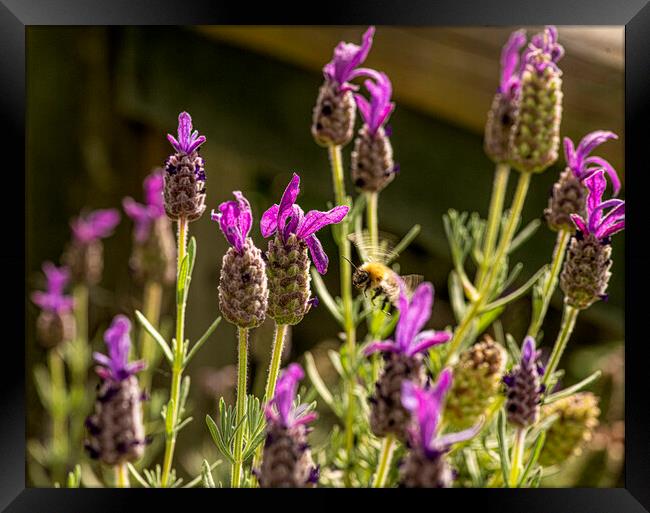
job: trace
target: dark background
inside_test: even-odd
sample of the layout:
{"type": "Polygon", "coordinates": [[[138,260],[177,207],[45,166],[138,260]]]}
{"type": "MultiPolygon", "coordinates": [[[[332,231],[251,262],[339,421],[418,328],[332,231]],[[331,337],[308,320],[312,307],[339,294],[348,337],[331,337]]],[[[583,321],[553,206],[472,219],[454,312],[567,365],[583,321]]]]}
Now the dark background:
{"type": "MultiPolygon", "coordinates": [[[[178,28],[31,27],[27,31],[27,287],[41,286],[40,265],[43,260],[57,260],[69,235],[68,221],[83,208],[119,207],[126,194],[141,200],[141,180],[155,166],[160,165],[170,150],[164,134],[175,131],[177,112],[187,109],[193,116],[195,127],[209,139],[201,151],[206,160],[208,208],[214,208],[235,189],[242,189],[251,201],[256,217],[279,197],[293,170],[302,175],[302,206],[322,209],[333,194],[326,152],[312,141],[309,130],[311,112],[322,77],[320,71],[339,39],[358,42],[364,27],[261,28],[207,27],[194,29],[178,28]]],[[[437,287],[433,326],[440,327],[453,322],[445,285],[451,266],[440,216],[450,208],[487,213],[493,166],[482,151],[482,124],[498,79],[500,49],[510,30],[483,28],[464,29],[379,27],[367,65],[385,71],[392,78],[398,107],[391,118],[394,151],[402,172],[380,197],[380,229],[402,236],[414,222],[422,224],[422,233],[401,260],[403,272],[422,274],[437,287]]],[[[581,315],[565,360],[568,371],[567,385],[602,367],[607,375],[596,388],[605,394],[604,428],[596,439],[603,450],[587,456],[576,468],[576,476],[550,485],[620,486],[622,419],[624,234],[614,238],[614,263],[609,302],[597,304],[581,315]]],[[[560,28],[560,41],[565,45],[563,134],[577,140],[594,129],[611,129],[623,135],[623,28],[560,28]]],[[[195,473],[198,457],[213,452],[202,419],[205,412],[216,413],[211,385],[214,370],[235,360],[234,328],[223,324],[190,367],[196,421],[179,437],[178,468],[195,473]]],[[[198,254],[188,309],[188,336],[195,340],[218,313],[217,286],[219,267],[227,243],[206,214],[189,228],[198,241],[198,254]]],[[[125,218],[113,237],[107,241],[104,281],[92,294],[91,328],[101,332],[115,313],[139,307],[141,292],[131,281],[126,264],[131,246],[131,221],[125,218]]],[[[292,333],[292,359],[321,343],[335,344],[336,328],[323,307],[311,313],[292,333]]],[[[522,281],[550,259],[555,234],[542,226],[531,241],[514,255],[525,264],[522,281]]],[[[272,323],[268,322],[253,334],[253,388],[260,393],[268,360],[272,323]]],[[[550,188],[561,168],[556,166],[534,179],[524,212],[525,222],[540,216],[550,188]]],[[[503,319],[508,330],[519,340],[529,322],[529,305],[526,298],[510,308],[503,319]]],[[[42,436],[44,421],[31,380],[27,378],[28,438],[42,436]]],[[[27,369],[45,356],[33,340],[34,307],[28,306],[27,369]]],[[[624,181],[623,141],[607,144],[598,152],[612,161],[624,181]]],[[[559,294],[544,329],[554,336],[559,325],[559,294]]],[[[339,289],[334,262],[326,279],[332,291],[339,289]]],[[[336,253],[330,235],[324,230],[322,240],[332,258],[336,253]]],[[[172,297],[167,293],[165,313],[172,319],[172,297]]],[[[157,378],[160,387],[168,383],[162,372],[157,378]]],[[[259,244],[263,244],[256,225],[253,234],[259,244]]],[[[103,346],[98,336],[94,348],[103,346]]]]}

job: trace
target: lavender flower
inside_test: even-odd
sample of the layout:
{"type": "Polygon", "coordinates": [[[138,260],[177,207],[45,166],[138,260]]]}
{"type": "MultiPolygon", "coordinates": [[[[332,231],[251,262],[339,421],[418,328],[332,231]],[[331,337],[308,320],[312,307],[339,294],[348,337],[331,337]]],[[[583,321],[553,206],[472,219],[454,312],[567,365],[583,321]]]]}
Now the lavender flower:
{"type": "Polygon", "coordinates": [[[46,292],[37,291],[32,294],[32,300],[38,307],[45,311],[57,313],[63,313],[71,311],[73,306],[73,298],[64,294],[64,290],[69,280],[70,275],[69,271],[65,266],[57,267],[52,262],[45,262],[42,267],[43,272],[46,278],[46,292]]]}
{"type": "Polygon", "coordinates": [[[473,438],[480,430],[482,421],[468,429],[459,432],[442,435],[438,434],[441,415],[445,397],[451,386],[452,380],[452,369],[446,368],[440,374],[436,382],[431,388],[421,387],[409,381],[403,382],[401,401],[404,408],[409,411],[412,416],[413,422],[409,430],[409,452],[400,470],[400,485],[407,487],[430,487],[435,488],[450,487],[454,478],[454,473],[445,460],[444,456],[450,449],[452,445],[473,438]]]}
{"type": "Polygon", "coordinates": [[[74,338],[75,328],[74,318],[72,314],[73,299],[63,293],[69,278],[69,270],[65,267],[57,267],[50,262],[45,262],[42,267],[46,280],[46,290],[33,292],[31,297],[33,301],[41,310],[37,319],[36,329],[39,341],[47,348],[55,347],[63,342],[74,338]]]}
{"type": "Polygon", "coordinates": [[[105,238],[111,235],[121,219],[118,211],[114,209],[103,209],[94,211],[76,218],[71,221],[71,227],[73,234],[75,240],[84,244],[88,244],[94,241],[105,238]]]}
{"type": "Polygon", "coordinates": [[[127,379],[131,376],[144,369],[146,365],[144,361],[128,362],[128,358],[131,344],[130,335],[131,324],[128,318],[123,315],[118,315],[113,320],[111,325],[104,335],[104,339],[108,349],[108,356],[97,352],[93,353],[93,357],[99,365],[96,369],[97,374],[103,379],[109,379],[115,381],[121,381],[127,379]]]}
{"type": "Polygon", "coordinates": [[[370,49],[375,28],[370,26],[363,36],[362,46],[350,43],[340,42],[335,49],[332,60],[324,66],[323,71],[325,80],[319,91],[319,95],[313,111],[312,133],[317,143],[324,146],[335,145],[346,145],[352,138],[356,112],[352,91],[357,90],[357,86],[349,83],[350,80],[363,75],[377,77],[377,72],[366,68],[358,68],[366,58],[370,49]]]}
{"type": "Polygon", "coordinates": [[[323,73],[326,79],[338,85],[340,90],[355,90],[358,88],[348,82],[358,76],[367,75],[373,75],[375,71],[364,68],[358,68],[365,60],[371,48],[375,30],[375,26],[370,26],[363,35],[361,46],[351,43],[347,43],[342,41],[335,47],[332,60],[323,67],[323,73]]]}
{"type": "Polygon", "coordinates": [[[606,298],[606,291],[611,274],[610,270],[612,263],[610,237],[625,228],[625,201],[618,199],[601,200],[606,187],[605,170],[601,169],[594,172],[583,182],[589,191],[586,203],[586,219],[574,213],[571,217],[578,231],[571,241],[568,249],[565,263],[560,278],[560,285],[565,295],[565,302],[574,308],[585,309],[598,300],[606,298]]]}
{"type": "Polygon", "coordinates": [[[141,204],[129,197],[123,199],[123,207],[127,215],[134,221],[133,248],[129,263],[131,269],[136,279],[142,283],[154,283],[169,284],[173,283],[176,277],[176,253],[174,236],[169,219],[165,215],[165,210],[163,202],[163,192],[164,182],[163,171],[159,169],[153,172],[145,178],[143,184],[145,203],[141,204]]]}
{"type": "Polygon", "coordinates": [[[111,235],[120,220],[120,213],[114,209],[104,209],[90,212],[73,219],[70,223],[73,235],[73,239],[66,249],[63,259],[70,270],[72,281],[77,284],[94,285],[100,281],[103,268],[103,248],[102,239],[111,235]]]}
{"type": "Polygon", "coordinates": [[[609,140],[618,139],[617,135],[610,131],[599,130],[587,134],[580,142],[576,149],[570,138],[564,137],[564,148],[567,165],[578,180],[583,181],[602,168],[609,176],[614,189],[614,195],[617,195],[620,190],[621,184],[616,171],[610,163],[601,157],[595,156],[590,156],[591,152],[598,146],[609,140]]]}
{"type": "Polygon", "coordinates": [[[282,242],[286,243],[293,234],[298,241],[302,241],[307,245],[314,265],[320,274],[326,274],[328,266],[328,258],[315,234],[321,229],[328,225],[337,224],[342,221],[349,211],[349,206],[337,206],[325,212],[316,210],[312,210],[304,214],[303,210],[295,202],[300,191],[300,177],[294,172],[292,178],[284,192],[279,204],[275,204],[266,211],[261,218],[260,224],[262,235],[266,238],[276,235],[282,242]]]}
{"type": "Polygon", "coordinates": [[[510,132],[515,120],[516,104],[521,85],[521,78],[519,72],[519,57],[521,48],[525,45],[526,41],[525,31],[519,30],[511,34],[508,41],[503,47],[501,55],[501,73],[500,82],[489,112],[484,135],[484,148],[488,156],[496,163],[508,162],[509,158],[509,146],[510,132]]]}
{"type": "Polygon", "coordinates": [[[507,396],[506,409],[509,422],[518,427],[526,427],[536,423],[539,418],[541,398],[543,387],[540,379],[544,371],[538,362],[542,351],[536,350],[535,340],[529,336],[524,339],[520,362],[505,376],[503,380],[507,388],[507,396]]]}
{"type": "Polygon", "coordinates": [[[192,117],[186,112],[180,112],[178,119],[177,139],[168,133],[167,138],[176,152],[165,161],[164,192],[164,205],[166,213],[171,220],[178,220],[182,218],[188,221],[193,221],[199,218],[205,210],[205,185],[206,179],[203,159],[198,152],[199,147],[207,140],[204,135],[199,136],[197,131],[192,129],[192,117]]]}
{"type": "Polygon", "coordinates": [[[284,370],[278,380],[274,397],[270,400],[265,409],[267,422],[266,437],[261,468],[254,471],[258,478],[261,487],[268,488],[299,488],[315,486],[318,480],[318,467],[314,466],[307,441],[309,429],[305,426],[317,418],[316,412],[307,412],[307,405],[294,405],[299,381],[304,378],[304,372],[300,365],[294,363],[284,370]]]}
{"type": "Polygon", "coordinates": [[[602,197],[606,187],[606,180],[604,174],[605,170],[601,169],[593,172],[589,177],[584,180],[585,185],[589,191],[587,198],[587,217],[586,219],[576,214],[571,216],[577,228],[581,231],[583,236],[592,235],[602,242],[607,240],[612,235],[621,231],[625,228],[625,201],[618,199],[611,199],[606,201],[602,201],[602,197]],[[606,209],[612,209],[605,215],[604,213],[606,209]]]}
{"type": "Polygon", "coordinates": [[[266,266],[261,252],[254,244],[249,235],[252,225],[252,214],[249,202],[239,190],[232,193],[237,200],[220,203],[218,212],[212,211],[211,219],[217,222],[228,241],[232,246],[223,257],[219,287],[219,298],[221,311],[229,322],[243,328],[253,328],[262,324],[266,316],[268,293],[266,266]]]}
{"type": "Polygon", "coordinates": [[[520,83],[517,87],[515,120],[510,133],[509,151],[512,164],[521,172],[541,172],[555,162],[558,156],[559,134],[562,110],[561,71],[557,65],[564,53],[563,47],[557,42],[558,35],[555,27],[547,26],[542,33],[535,35],[522,55],[520,71],[520,83]]]}
{"type": "Polygon", "coordinates": [[[375,385],[375,392],[369,400],[371,407],[370,427],[374,434],[381,437],[391,434],[406,442],[409,413],[401,404],[402,384],[406,381],[412,381],[419,384],[425,384],[425,370],[423,366],[421,354],[431,347],[448,341],[451,337],[449,333],[430,330],[421,331],[431,315],[433,300],[433,286],[429,283],[423,283],[416,289],[410,301],[402,285],[398,303],[399,317],[394,340],[372,342],[363,353],[367,355],[380,351],[384,353],[385,365],[375,385]]]}
{"type": "Polygon", "coordinates": [[[116,465],[137,460],[142,456],[147,442],[144,435],[141,402],[144,394],[140,391],[135,374],[146,367],[143,361],[129,362],[128,358],[131,342],[129,334],[131,327],[130,321],[124,315],[117,315],[103,337],[108,347],[108,355],[94,353],[93,357],[99,365],[95,370],[102,380],[98,388],[94,413],[85,420],[89,436],[84,445],[92,458],[99,459],[107,465],[116,465]]]}
{"type": "Polygon", "coordinates": [[[450,332],[436,332],[432,330],[421,331],[424,326],[430,318],[433,302],[434,290],[431,283],[426,282],[419,285],[409,301],[403,286],[401,289],[398,308],[400,317],[397,323],[395,341],[391,340],[373,342],[365,349],[364,354],[369,355],[377,351],[401,354],[412,357],[427,350],[432,346],[447,342],[451,337],[450,332]]]}
{"type": "Polygon", "coordinates": [[[276,235],[269,243],[267,254],[267,271],[269,282],[269,297],[268,316],[276,320],[278,324],[297,324],[307,312],[314,301],[311,297],[309,267],[310,263],[308,251],[318,272],[325,275],[328,267],[328,258],[315,234],[323,227],[341,222],[350,209],[346,206],[338,206],[326,212],[314,210],[304,214],[302,209],[295,202],[299,192],[300,177],[294,173],[290,182],[284,192],[279,204],[275,204],[264,213],[260,222],[261,233],[266,238],[276,235]]]}
{"type": "Polygon", "coordinates": [[[359,110],[364,121],[355,141],[355,147],[351,157],[351,165],[353,182],[359,189],[369,192],[379,192],[394,178],[395,168],[391,143],[383,127],[395,107],[395,103],[390,101],[392,88],[389,78],[383,73],[376,73],[376,81],[368,80],[364,83],[371,96],[370,103],[360,94],[354,95],[359,110]]]}

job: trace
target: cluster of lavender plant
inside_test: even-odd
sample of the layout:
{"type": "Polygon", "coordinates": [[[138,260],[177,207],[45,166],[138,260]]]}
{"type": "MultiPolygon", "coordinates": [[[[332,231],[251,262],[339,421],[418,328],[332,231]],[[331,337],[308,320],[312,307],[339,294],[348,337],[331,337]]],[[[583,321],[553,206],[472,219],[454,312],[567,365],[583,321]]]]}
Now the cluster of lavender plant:
{"type": "MultiPolygon", "coordinates": [[[[563,389],[558,368],[580,311],[605,298],[612,264],[610,238],[625,227],[624,200],[605,197],[609,177],[615,197],[622,186],[612,165],[592,152],[616,134],[598,129],[576,144],[564,138],[566,167],[553,187],[544,216],[558,238],[548,263],[512,292],[521,265],[510,266],[510,253],[535,233],[535,223],[520,229],[522,208],[534,176],[558,161],[563,94],[560,61],[565,52],[552,25],[527,41],[524,30],[514,31],[501,53],[501,79],[486,121],[484,149],[496,165],[488,217],[450,210],[443,220],[454,266],[448,284],[457,325],[437,330],[425,329],[433,311],[434,289],[429,281],[400,275],[395,261],[419,232],[417,225],[394,247],[378,232],[378,194],[398,176],[387,122],[395,108],[390,80],[384,72],[361,67],[371,49],[375,28],[367,29],[360,45],[341,42],[323,69],[324,77],[313,112],[312,136],[329,154],[334,195],[331,209],[305,211],[299,206],[300,176],[294,172],[280,199],[259,217],[259,229],[268,246],[258,249],[250,235],[257,220],[243,192],[237,191],[210,213],[230,245],[222,260],[217,300],[223,319],[237,327],[237,384],[235,405],[220,399],[218,417],[204,417],[213,442],[230,465],[230,483],[214,483],[213,464],[204,459],[202,473],[183,486],[280,487],[352,486],[450,487],[454,486],[537,487],[545,475],[578,454],[599,422],[598,397],[584,389],[599,377],[599,372],[563,389]],[[313,354],[304,354],[305,368],[295,362],[280,370],[287,332],[321,303],[340,327],[341,349],[328,355],[339,376],[338,384],[326,385],[313,354]],[[276,325],[264,396],[247,395],[249,333],[270,318],[276,325]],[[531,323],[521,346],[501,328],[487,334],[511,302],[529,293],[533,297],[531,323]],[[546,362],[537,348],[548,307],[559,282],[564,298],[563,321],[546,362]],[[307,374],[311,383],[306,392],[337,417],[324,445],[311,447],[310,434],[317,419],[316,401],[303,403],[297,389],[307,374]],[[329,269],[329,258],[316,234],[329,225],[338,250],[340,293],[332,295],[321,278],[329,269]],[[356,196],[347,193],[343,149],[354,140],[349,169],[356,196]],[[514,168],[518,182],[509,209],[504,209],[508,180],[514,168]],[[351,80],[363,77],[365,92],[351,80]],[[355,135],[357,109],[362,123],[355,135]],[[356,338],[365,322],[365,339],[356,338]],[[364,291],[353,295],[353,284],[364,291]]],[[[71,223],[73,237],[63,256],[64,267],[44,263],[46,289],[31,296],[38,308],[37,335],[48,352],[48,368],[38,367],[33,377],[52,424],[48,443],[30,441],[30,453],[53,484],[80,485],[80,446],[103,468],[88,485],[170,487],[184,485],[173,466],[177,436],[192,419],[186,414],[190,381],[183,370],[219,325],[219,317],[194,344],[185,337],[185,312],[197,249],[195,237],[188,240],[189,224],[206,212],[206,163],[199,152],[207,138],[194,130],[189,113],[179,114],[177,136],[167,135],[174,152],[144,182],[145,204],[126,197],[122,206],[134,223],[131,271],[143,288],[143,310],[132,314],[141,326],[139,344],[132,344],[130,318],[118,314],[104,334],[108,354],[93,353],[99,383],[93,394],[88,390],[92,336],[88,332],[89,291],[102,279],[103,243],[120,221],[117,210],[101,210],[83,214],[71,223]],[[172,335],[164,335],[160,326],[161,290],[175,284],[176,318],[172,335]],[[169,391],[157,408],[147,406],[152,373],[162,363],[168,367],[169,391]],[[147,469],[142,462],[157,440],[164,446],[161,462],[147,469]],[[71,280],[73,295],[64,293],[71,280]],[[176,243],[171,222],[177,225],[176,243]]]]}

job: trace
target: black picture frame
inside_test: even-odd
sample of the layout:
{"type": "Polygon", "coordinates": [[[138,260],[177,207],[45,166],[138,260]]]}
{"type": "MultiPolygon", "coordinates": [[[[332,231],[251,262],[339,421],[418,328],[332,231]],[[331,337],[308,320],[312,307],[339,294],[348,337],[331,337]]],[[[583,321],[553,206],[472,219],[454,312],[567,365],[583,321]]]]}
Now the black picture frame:
{"type": "MultiPolygon", "coordinates": [[[[650,381],[647,376],[643,309],[649,273],[644,272],[643,233],[644,224],[643,197],[650,169],[645,152],[650,114],[650,4],[645,0],[626,0],[623,4],[606,0],[515,0],[460,2],[456,0],[393,2],[386,0],[370,0],[331,4],[306,2],[281,9],[278,4],[218,3],[211,0],[184,2],[168,0],[0,0],[0,102],[3,154],[1,175],[4,247],[0,254],[0,268],[5,286],[1,297],[5,300],[3,325],[0,406],[0,507],[9,512],[65,511],[106,512],[198,506],[196,491],[151,493],[142,490],[82,489],[47,489],[25,488],[25,426],[23,348],[25,303],[18,301],[20,289],[27,296],[23,279],[25,267],[24,218],[26,193],[23,173],[25,168],[25,29],[31,25],[117,25],[278,24],[526,25],[551,23],[559,25],[625,25],[625,154],[628,213],[626,231],[626,399],[625,489],[577,489],[409,491],[398,490],[364,491],[337,490],[282,493],[285,507],[312,507],[318,505],[314,498],[341,505],[357,502],[368,508],[377,505],[400,507],[407,493],[417,493],[411,507],[441,508],[443,502],[462,511],[471,503],[485,510],[534,513],[565,512],[605,513],[650,511],[650,381]],[[192,503],[183,493],[193,493],[192,503]]],[[[269,492],[222,490],[212,493],[243,493],[241,499],[250,508],[250,500],[270,501],[269,492]]],[[[209,501],[211,508],[221,508],[214,495],[200,498],[209,501]]]]}

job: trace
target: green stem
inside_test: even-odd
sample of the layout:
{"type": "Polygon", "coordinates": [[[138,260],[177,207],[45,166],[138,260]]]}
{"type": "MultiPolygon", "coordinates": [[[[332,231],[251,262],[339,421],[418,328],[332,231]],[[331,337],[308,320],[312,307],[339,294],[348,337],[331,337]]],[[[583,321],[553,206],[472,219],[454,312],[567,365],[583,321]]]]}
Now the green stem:
{"type": "Polygon", "coordinates": [[[126,463],[123,463],[116,466],[115,465],[116,483],[116,488],[130,488],[130,484],[128,476],[128,472],[126,463]]]}
{"type": "Polygon", "coordinates": [[[542,293],[542,305],[535,319],[532,320],[528,332],[528,336],[536,337],[544,321],[549,305],[557,284],[557,279],[561,269],[568,243],[571,237],[571,232],[567,230],[560,230],[557,236],[551,267],[547,278],[544,283],[542,293]]]}
{"type": "Polygon", "coordinates": [[[372,484],[372,488],[383,488],[385,485],[393,454],[395,447],[395,440],[394,435],[388,434],[384,439],[383,438],[379,462],[376,474],[372,484]]]}
{"type": "Polygon", "coordinates": [[[453,359],[476,316],[488,302],[493,291],[494,282],[501,268],[503,260],[507,253],[520,220],[521,214],[530,183],[531,173],[520,173],[518,182],[506,226],[496,251],[481,287],[478,292],[478,297],[466,311],[449,344],[445,365],[453,359]]]}
{"type": "MultiPolygon", "coordinates": [[[[170,412],[168,407],[167,415],[172,415],[171,429],[166,431],[166,439],[161,482],[162,487],[167,487],[169,483],[176,440],[176,426],[178,422],[178,418],[180,406],[180,392],[184,358],[184,329],[185,301],[181,300],[177,302],[176,331],[176,337],[173,345],[174,357],[172,368],[172,378],[170,394],[170,401],[168,405],[172,404],[172,411],[170,412]]],[[[177,276],[177,290],[180,277],[180,272],[181,264],[186,254],[187,232],[187,220],[181,217],[178,221],[178,253],[177,276]]]]}
{"type": "Polygon", "coordinates": [[[483,259],[479,268],[475,282],[476,286],[480,289],[486,273],[490,265],[492,255],[496,242],[502,217],[504,200],[510,171],[510,165],[503,163],[496,164],[492,193],[487,221],[483,251],[483,259]]]}
{"type": "Polygon", "coordinates": [[[65,369],[63,359],[56,348],[49,350],[49,363],[51,379],[51,407],[52,429],[52,448],[53,456],[52,477],[53,481],[63,482],[65,469],[65,464],[67,460],[69,447],[67,428],[66,409],[66,392],[65,369]]]}
{"type": "Polygon", "coordinates": [[[542,382],[548,389],[551,377],[557,367],[574,328],[576,320],[580,310],[569,305],[565,304],[564,308],[561,328],[555,343],[548,363],[546,367],[542,382]]]}
{"type": "MultiPolygon", "coordinates": [[[[377,247],[379,242],[378,227],[378,192],[366,192],[366,223],[370,238],[371,247],[377,247]]],[[[373,382],[377,380],[380,372],[380,354],[376,353],[371,356],[371,359],[373,382]]]]}
{"type": "Polygon", "coordinates": [[[248,329],[239,327],[238,332],[238,379],[236,403],[236,415],[235,422],[239,427],[235,435],[234,448],[234,462],[232,466],[231,481],[231,488],[237,488],[241,487],[241,482],[243,462],[243,443],[244,427],[242,421],[246,412],[247,361],[248,339],[248,329]]]}
{"type": "MultiPolygon", "coordinates": [[[[158,346],[153,339],[144,328],[140,328],[140,356],[147,364],[145,370],[140,374],[139,378],[141,387],[145,390],[150,390],[153,374],[154,367],[156,363],[159,352],[157,350],[158,346]]],[[[143,314],[154,328],[158,329],[160,315],[162,295],[162,288],[160,283],[150,281],[145,284],[143,295],[143,314]]]]}
{"type": "Polygon", "coordinates": [[[81,450],[84,431],[83,420],[87,414],[87,407],[90,402],[89,392],[86,387],[90,362],[90,347],[88,330],[89,292],[88,286],[84,284],[77,284],[73,290],[76,339],[74,346],[75,350],[68,353],[71,378],[70,389],[70,402],[71,442],[76,458],[76,453],[81,450]]]}
{"type": "Polygon", "coordinates": [[[525,428],[517,428],[515,435],[512,449],[511,468],[509,478],[509,487],[513,488],[517,487],[519,475],[521,471],[523,463],[523,456],[525,444],[526,433],[527,429],[525,428]]]}
{"type": "MultiPolygon", "coordinates": [[[[351,258],[351,245],[348,237],[349,221],[345,220],[339,224],[340,230],[340,236],[337,242],[339,249],[339,263],[341,283],[341,294],[343,310],[344,326],[350,371],[347,386],[347,410],[345,419],[346,447],[348,466],[352,458],[352,452],[354,448],[354,433],[356,398],[355,393],[355,374],[354,370],[356,365],[356,328],[354,324],[352,295],[351,270],[349,262],[351,258]]],[[[346,205],[350,202],[346,196],[341,151],[341,146],[330,145],[328,149],[331,163],[336,205],[346,205]]]]}
{"type": "MultiPolygon", "coordinates": [[[[284,347],[284,341],[288,326],[283,324],[276,324],[275,332],[272,349],[272,353],[264,395],[263,404],[265,404],[274,396],[278,376],[281,363],[281,359],[284,347]]],[[[253,468],[259,468],[262,460],[263,452],[263,445],[261,444],[256,450],[253,462],[253,468]]]]}

